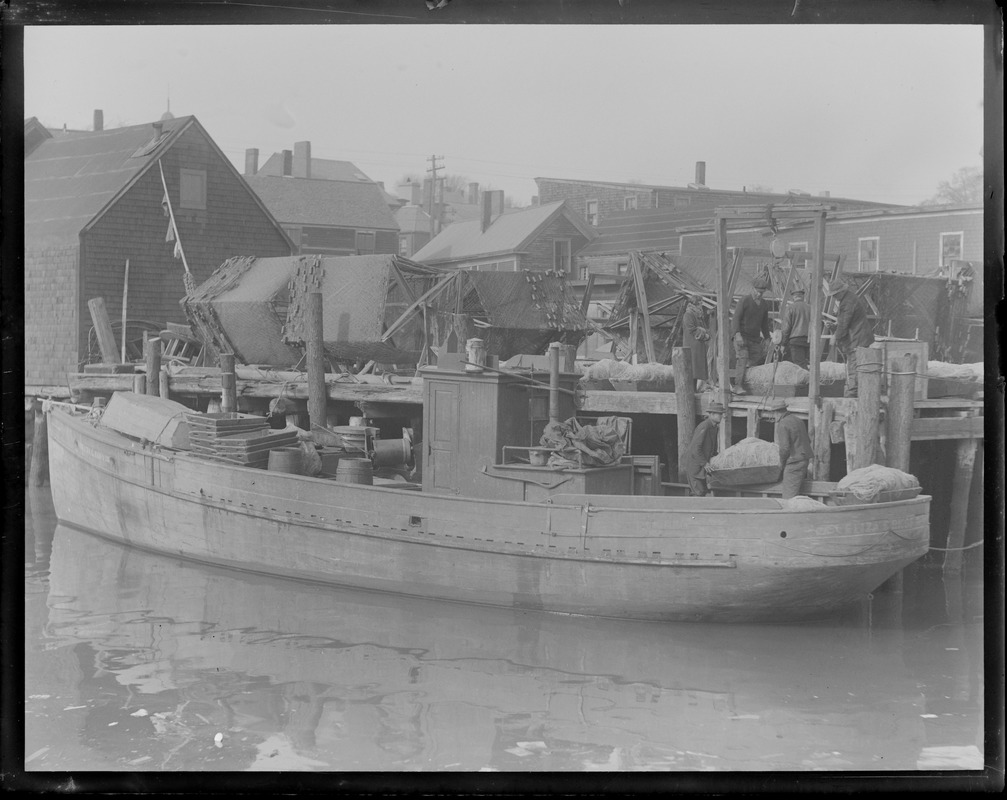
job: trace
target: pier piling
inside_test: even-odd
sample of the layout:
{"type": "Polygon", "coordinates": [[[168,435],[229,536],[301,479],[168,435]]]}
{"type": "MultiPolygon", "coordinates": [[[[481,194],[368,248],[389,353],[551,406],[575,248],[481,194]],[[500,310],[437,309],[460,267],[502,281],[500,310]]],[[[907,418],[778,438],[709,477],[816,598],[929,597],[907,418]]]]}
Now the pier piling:
{"type": "Polygon", "coordinates": [[[237,407],[235,368],[235,357],[233,353],[220,353],[219,360],[221,372],[221,412],[235,412],[237,407]]]}
{"type": "Polygon", "coordinates": [[[685,459],[696,426],[695,413],[695,382],[691,357],[691,348],[683,347],[675,347],[672,351],[672,362],[675,379],[675,394],[677,406],[678,446],[677,450],[678,458],[677,474],[679,482],[687,483],[687,476],[685,466],[685,459]]]}
{"type": "Polygon", "coordinates": [[[160,378],[162,347],[160,336],[152,336],[144,338],[144,347],[146,378],[146,395],[159,396],[160,392],[160,378]]]}
{"type": "Polygon", "coordinates": [[[323,307],[321,292],[309,292],[306,297],[306,315],[305,326],[309,430],[311,425],[325,426],[327,401],[325,383],[325,360],[323,340],[323,307]]]}

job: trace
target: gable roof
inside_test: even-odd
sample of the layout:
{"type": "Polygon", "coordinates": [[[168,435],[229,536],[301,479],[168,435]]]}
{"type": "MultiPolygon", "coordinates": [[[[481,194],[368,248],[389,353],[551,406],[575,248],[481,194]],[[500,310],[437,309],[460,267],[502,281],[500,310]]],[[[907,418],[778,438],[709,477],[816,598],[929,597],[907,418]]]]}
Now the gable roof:
{"type": "MultiPolygon", "coordinates": [[[[311,179],[362,182],[374,182],[351,162],[345,161],[311,157],[311,179]]],[[[271,155],[256,172],[256,176],[283,176],[283,154],[278,152],[271,155]]]]}
{"type": "Polygon", "coordinates": [[[486,230],[482,232],[481,219],[455,223],[447,227],[412,257],[421,262],[436,263],[520,251],[543,228],[562,214],[589,239],[593,239],[596,233],[584,220],[570,211],[564,200],[500,215],[494,219],[486,230]]]}
{"type": "Polygon", "coordinates": [[[189,116],[164,121],[160,138],[151,124],[139,125],[47,138],[24,158],[24,209],[25,241],[35,247],[77,243],[80,231],[157,159],[196,118],[189,116]],[[151,150],[137,157],[137,152],[153,143],[151,150]]]}
{"type": "Polygon", "coordinates": [[[277,220],[284,224],[292,224],[384,229],[398,231],[398,226],[379,186],[372,182],[366,182],[267,176],[258,175],[244,177],[248,184],[259,197],[277,220]]]}
{"type": "Polygon", "coordinates": [[[256,194],[249,190],[241,175],[194,116],[189,115],[157,122],[98,131],[56,132],[25,157],[24,221],[26,245],[37,248],[78,243],[81,231],[93,223],[125,192],[190,128],[195,128],[204,138],[219,160],[232,174],[287,243],[289,238],[256,194]]]}
{"type": "Polygon", "coordinates": [[[597,227],[598,237],[580,252],[578,256],[594,256],[624,254],[632,250],[678,250],[680,234],[679,227],[712,224],[715,209],[707,208],[688,210],[660,208],[616,213],[602,219],[597,227]]]}

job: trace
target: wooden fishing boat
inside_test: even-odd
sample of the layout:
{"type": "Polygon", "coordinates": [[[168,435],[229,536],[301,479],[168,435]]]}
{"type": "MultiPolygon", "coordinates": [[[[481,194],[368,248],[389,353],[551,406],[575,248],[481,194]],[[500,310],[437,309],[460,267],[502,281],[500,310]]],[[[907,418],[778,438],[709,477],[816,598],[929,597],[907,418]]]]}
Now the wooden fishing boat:
{"type": "MultiPolygon", "coordinates": [[[[654,620],[782,621],[817,616],[862,597],[928,551],[930,497],[795,511],[781,499],[642,495],[638,460],[629,456],[610,466],[556,468],[507,462],[506,454],[538,441],[540,400],[548,399],[552,417],[559,388],[502,372],[428,369],[424,376],[422,483],[350,483],[224,462],[112,430],[95,414],[61,403],[47,403],[50,471],[55,510],[61,521],[137,547],[236,568],[360,588],[471,603],[587,615],[654,620]]],[[[562,403],[572,411],[572,397],[564,393],[562,403]]]]}

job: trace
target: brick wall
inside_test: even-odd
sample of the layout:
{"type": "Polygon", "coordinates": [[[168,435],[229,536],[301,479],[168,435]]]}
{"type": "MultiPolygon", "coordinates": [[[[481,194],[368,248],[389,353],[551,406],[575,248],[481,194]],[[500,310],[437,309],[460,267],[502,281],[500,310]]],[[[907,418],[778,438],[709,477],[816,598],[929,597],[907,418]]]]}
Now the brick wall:
{"type": "Polygon", "coordinates": [[[65,385],[67,373],[77,369],[79,354],[76,332],[79,312],[77,278],[78,250],[76,245],[25,252],[24,294],[25,386],[65,385]]]}
{"type": "MultiPolygon", "coordinates": [[[[111,319],[118,320],[121,316],[124,271],[127,257],[130,261],[127,315],[130,320],[148,320],[157,324],[186,321],[179,303],[184,294],[183,261],[173,257],[173,244],[164,240],[170,223],[161,206],[163,191],[160,174],[155,163],[83,236],[84,243],[78,325],[78,333],[85,355],[90,318],[86,304],[90,298],[103,297],[111,319]]],[[[290,255],[290,248],[242,180],[227,165],[198,130],[190,128],[161,159],[186,259],[197,285],[207,279],[221,263],[232,256],[247,255],[262,257],[290,255]],[[181,168],[206,170],[206,208],[201,210],[179,208],[179,177],[181,168]]]]}

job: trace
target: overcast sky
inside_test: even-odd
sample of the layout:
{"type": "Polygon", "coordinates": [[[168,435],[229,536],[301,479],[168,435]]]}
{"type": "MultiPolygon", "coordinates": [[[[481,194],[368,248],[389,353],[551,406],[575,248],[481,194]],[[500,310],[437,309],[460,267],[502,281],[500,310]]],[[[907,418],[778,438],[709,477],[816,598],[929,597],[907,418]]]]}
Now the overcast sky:
{"type": "Polygon", "coordinates": [[[246,148],[259,148],[261,163],[272,153],[309,139],[314,157],[349,160],[391,190],[404,174],[425,174],[430,154],[440,156],[446,171],[503,190],[524,206],[536,192],[535,176],[684,186],[694,179],[696,161],[706,161],[706,183],[715,190],[757,186],[903,204],[922,202],[961,166],[981,166],[983,74],[981,26],[701,26],[337,25],[333,26],[229,26],[27,27],[24,44],[24,117],[36,116],[49,127],[92,128],[93,109],[103,109],[105,128],[152,122],[169,106],[175,116],[194,114],[240,171],[246,148]]]}

